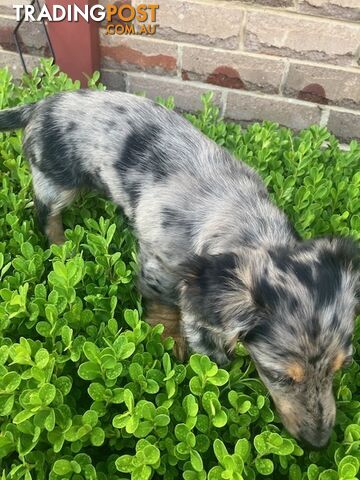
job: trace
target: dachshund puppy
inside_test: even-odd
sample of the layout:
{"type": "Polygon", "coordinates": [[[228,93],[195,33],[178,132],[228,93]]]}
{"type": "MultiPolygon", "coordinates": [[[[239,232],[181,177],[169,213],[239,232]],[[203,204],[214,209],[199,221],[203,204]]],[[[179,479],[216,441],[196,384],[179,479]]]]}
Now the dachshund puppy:
{"type": "Polygon", "coordinates": [[[257,173],[206,137],[181,116],[147,99],[120,92],[81,91],[58,94],[36,103],[0,112],[0,131],[24,127],[24,152],[31,166],[38,219],[50,242],[64,242],[60,211],[70,203],[81,188],[88,187],[104,193],[125,212],[132,222],[139,241],[140,272],[139,286],[149,305],[149,323],[164,322],[177,341],[178,355],[184,355],[185,341],[191,351],[207,354],[220,364],[228,362],[237,339],[243,341],[274,401],[285,426],[294,436],[318,447],[327,444],[335,419],[335,402],[332,390],[332,375],[351,359],[355,310],[359,286],[359,253],[357,245],[349,239],[327,238],[303,241],[296,235],[285,214],[273,204],[263,183],[257,173]]]}

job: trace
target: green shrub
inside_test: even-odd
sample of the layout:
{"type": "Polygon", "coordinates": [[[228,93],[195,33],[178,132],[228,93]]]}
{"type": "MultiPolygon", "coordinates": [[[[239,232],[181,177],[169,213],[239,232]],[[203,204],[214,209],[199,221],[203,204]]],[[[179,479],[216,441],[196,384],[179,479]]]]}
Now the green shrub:
{"type": "MultiPolygon", "coordinates": [[[[171,354],[173,340],[161,341],[162,326],[151,327],[142,321],[141,299],[135,287],[136,265],[136,242],[126,221],[111,204],[95,194],[83,195],[65,214],[67,244],[49,248],[34,224],[31,184],[28,165],[22,156],[20,131],[0,136],[0,383],[0,471],[3,479],[19,480],[66,479],[107,480],[131,478],[137,480],[153,478],[200,480],[272,478],[322,480],[358,478],[360,455],[360,395],[359,324],[355,336],[355,360],[347,371],[337,375],[335,384],[338,409],[337,421],[329,447],[321,452],[304,450],[286,433],[246,352],[239,345],[236,359],[228,370],[220,369],[205,356],[193,355],[186,365],[178,364],[171,354]]],[[[204,109],[200,114],[186,116],[207,135],[253,166],[261,173],[276,203],[287,212],[298,231],[305,237],[330,233],[360,237],[360,146],[352,141],[349,152],[340,150],[337,140],[323,128],[314,126],[297,135],[272,123],[254,124],[247,129],[221,121],[209,95],[204,97],[204,109]]],[[[0,109],[35,100],[57,91],[80,88],[48,61],[19,85],[14,84],[6,70],[0,70],[0,109]]],[[[97,76],[90,81],[90,87],[96,88],[97,76]]]]}

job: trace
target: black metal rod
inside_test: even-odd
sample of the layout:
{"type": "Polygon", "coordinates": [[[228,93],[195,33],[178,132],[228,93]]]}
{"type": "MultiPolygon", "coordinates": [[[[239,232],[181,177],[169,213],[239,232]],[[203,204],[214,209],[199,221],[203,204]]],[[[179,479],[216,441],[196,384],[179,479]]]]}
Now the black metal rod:
{"type": "MultiPolygon", "coordinates": [[[[46,25],[45,20],[42,20],[43,27],[47,38],[48,45],[50,49],[51,55],[54,60],[54,64],[55,62],[55,53],[52,44],[49,34],[48,29],[46,25]]],[[[37,0],[36,1],[39,10],[41,9],[40,6],[39,1],[37,0]]]]}
{"type": "MultiPolygon", "coordinates": [[[[25,73],[28,74],[28,69],[27,69],[24,57],[18,36],[18,31],[23,22],[25,18],[25,11],[23,13],[15,28],[13,32],[15,42],[18,53],[25,73]]],[[[49,47],[51,54],[55,63],[55,54],[49,34],[44,18],[40,21],[42,22],[45,33],[47,39],[47,43],[49,47]]],[[[38,0],[32,0],[30,5],[33,6],[36,4],[39,10],[41,10],[41,8],[38,0]]]]}

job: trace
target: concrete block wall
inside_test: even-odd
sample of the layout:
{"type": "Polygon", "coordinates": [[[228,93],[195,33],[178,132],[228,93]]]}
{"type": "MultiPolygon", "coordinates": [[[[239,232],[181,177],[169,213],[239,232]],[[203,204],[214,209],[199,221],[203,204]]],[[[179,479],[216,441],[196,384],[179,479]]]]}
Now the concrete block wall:
{"type": "MultiPolygon", "coordinates": [[[[271,120],[298,130],[314,123],[324,125],[343,140],[360,139],[360,0],[157,0],[159,7],[157,14],[158,29],[155,35],[106,35],[103,27],[100,32],[102,59],[102,78],[109,88],[122,89],[131,92],[145,92],[149,97],[174,95],[177,107],[186,110],[199,109],[201,93],[212,90],[216,101],[225,117],[245,124],[260,120],[271,120]]],[[[132,0],[133,7],[144,1],[132,0]]]]}

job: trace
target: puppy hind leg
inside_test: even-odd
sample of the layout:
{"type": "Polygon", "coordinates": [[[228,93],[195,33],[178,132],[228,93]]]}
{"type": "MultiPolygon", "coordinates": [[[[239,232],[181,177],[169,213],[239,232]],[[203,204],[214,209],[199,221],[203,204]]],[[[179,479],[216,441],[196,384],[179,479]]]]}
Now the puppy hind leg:
{"type": "Polygon", "coordinates": [[[162,337],[166,338],[170,336],[175,340],[174,352],[175,356],[181,361],[185,360],[187,353],[187,344],[182,329],[180,312],[178,308],[153,302],[146,306],[146,320],[150,325],[154,326],[160,323],[164,325],[164,331],[162,337]]]}
{"type": "Polygon", "coordinates": [[[61,210],[71,203],[76,195],[77,191],[76,189],[69,189],[67,190],[55,185],[49,180],[48,181],[42,173],[33,168],[33,179],[35,196],[34,201],[39,226],[42,232],[48,236],[49,243],[62,244],[65,240],[61,216],[61,210]]]}
{"type": "Polygon", "coordinates": [[[46,230],[46,234],[49,240],[49,244],[56,244],[60,245],[65,242],[65,238],[61,214],[53,215],[49,214],[46,230]]]}
{"type": "Polygon", "coordinates": [[[45,202],[37,197],[36,196],[34,202],[37,214],[38,223],[41,230],[48,238],[50,244],[60,244],[64,243],[65,239],[63,225],[62,223],[61,210],[71,203],[72,200],[76,194],[76,191],[65,191],[60,194],[56,202],[45,202]]]}

